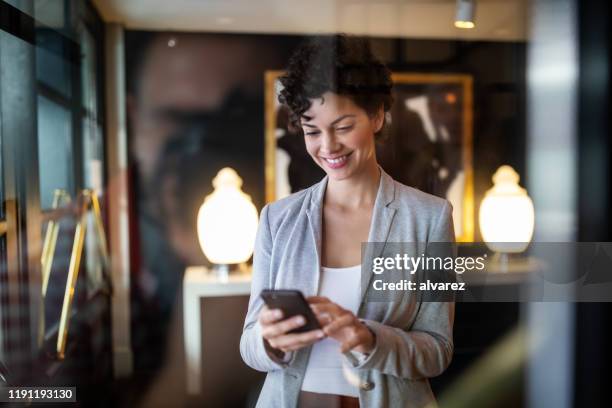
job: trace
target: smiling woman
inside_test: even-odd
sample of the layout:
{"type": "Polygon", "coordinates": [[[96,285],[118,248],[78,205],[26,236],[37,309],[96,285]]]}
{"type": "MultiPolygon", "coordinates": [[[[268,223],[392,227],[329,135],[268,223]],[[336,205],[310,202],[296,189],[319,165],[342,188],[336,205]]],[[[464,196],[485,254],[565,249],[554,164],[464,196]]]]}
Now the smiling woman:
{"type": "Polygon", "coordinates": [[[382,170],[377,162],[375,144],[380,135],[392,101],[391,93],[392,83],[389,70],[374,57],[367,41],[353,37],[335,36],[313,40],[300,47],[290,61],[287,73],[279,79],[283,87],[278,100],[288,109],[291,126],[298,131],[292,137],[303,137],[307,153],[327,176],[311,187],[268,205],[262,211],[254,255],[251,298],[241,341],[241,353],[246,364],[268,374],[257,404],[263,407],[371,407],[384,406],[413,407],[435,403],[427,378],[441,374],[450,362],[453,351],[452,334],[454,303],[423,302],[408,293],[401,302],[369,303],[365,292],[360,289],[363,277],[368,278],[367,260],[362,261],[361,247],[364,242],[452,242],[454,237],[450,204],[446,201],[398,183],[382,170]],[[298,333],[292,331],[305,324],[304,316],[291,316],[288,310],[267,308],[260,297],[261,289],[299,289],[306,297],[322,328],[298,333]]]}

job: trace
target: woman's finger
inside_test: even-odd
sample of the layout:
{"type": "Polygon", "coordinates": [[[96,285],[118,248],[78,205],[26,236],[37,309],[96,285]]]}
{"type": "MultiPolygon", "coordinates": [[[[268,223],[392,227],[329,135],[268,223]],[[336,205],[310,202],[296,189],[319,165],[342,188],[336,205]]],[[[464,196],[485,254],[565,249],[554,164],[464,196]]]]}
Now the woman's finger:
{"type": "Polygon", "coordinates": [[[366,338],[363,332],[358,330],[353,330],[341,344],[341,352],[344,353],[357,347],[366,342],[366,338]]]}
{"type": "Polygon", "coordinates": [[[274,323],[282,320],[283,316],[282,310],[278,309],[270,309],[265,306],[261,311],[259,317],[260,324],[265,325],[274,323]]]}
{"type": "Polygon", "coordinates": [[[351,313],[346,313],[332,320],[329,324],[325,325],[323,329],[325,333],[329,336],[333,335],[337,331],[349,326],[353,326],[355,323],[355,316],[351,313]]]}
{"type": "Polygon", "coordinates": [[[346,311],[336,304],[331,302],[329,303],[323,303],[311,304],[311,308],[315,314],[322,314],[326,313],[334,317],[345,312],[346,311]]]}
{"type": "Polygon", "coordinates": [[[323,327],[329,324],[333,321],[332,317],[327,313],[317,314],[315,312],[315,317],[316,317],[321,327],[322,326],[323,327]]]}
{"type": "Polygon", "coordinates": [[[329,298],[321,296],[310,296],[306,298],[307,302],[311,304],[330,303],[332,303],[329,298]]]}
{"type": "Polygon", "coordinates": [[[262,326],[262,336],[267,339],[269,339],[283,335],[288,332],[294,329],[298,328],[302,326],[306,323],[306,319],[302,316],[295,316],[288,319],[283,320],[277,323],[262,326]]]}

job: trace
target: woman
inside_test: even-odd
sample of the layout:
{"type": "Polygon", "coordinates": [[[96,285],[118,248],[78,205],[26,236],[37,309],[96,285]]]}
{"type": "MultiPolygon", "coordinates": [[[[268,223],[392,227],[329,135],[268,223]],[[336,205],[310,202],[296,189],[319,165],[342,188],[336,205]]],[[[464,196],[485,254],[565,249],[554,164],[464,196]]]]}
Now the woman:
{"type": "Polygon", "coordinates": [[[450,205],[447,201],[424,193],[396,182],[377,165],[374,143],[380,135],[392,101],[390,72],[372,54],[366,41],[344,36],[316,40],[303,46],[292,56],[286,75],[280,79],[284,88],[278,99],[290,109],[293,123],[302,128],[308,153],[327,175],[322,181],[307,189],[268,205],[262,210],[254,257],[252,292],[240,347],[243,360],[254,369],[268,372],[257,407],[336,406],[387,407],[420,407],[436,402],[426,378],[441,374],[450,362],[453,353],[452,330],[455,303],[421,302],[410,294],[401,302],[368,302],[361,288],[361,242],[452,242],[454,238],[450,205]],[[300,334],[288,334],[305,323],[302,316],[284,320],[281,310],[269,310],[258,296],[264,288],[302,290],[323,328],[300,334]]]}

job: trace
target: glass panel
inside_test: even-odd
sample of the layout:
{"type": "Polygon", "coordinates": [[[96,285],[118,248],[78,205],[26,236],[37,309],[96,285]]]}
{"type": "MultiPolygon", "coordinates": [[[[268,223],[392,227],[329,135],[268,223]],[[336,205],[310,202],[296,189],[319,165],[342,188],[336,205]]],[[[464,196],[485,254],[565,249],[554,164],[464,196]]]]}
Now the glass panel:
{"type": "Polygon", "coordinates": [[[70,111],[46,98],[39,95],[38,100],[38,134],[39,156],[40,198],[42,210],[51,208],[55,189],[64,189],[74,196],[73,158],[71,116],[70,111]]]}
{"type": "Polygon", "coordinates": [[[4,148],[3,139],[0,131],[0,220],[5,220],[5,206],[4,187],[3,156],[3,152],[4,148]]]}
{"type": "MultiPolygon", "coordinates": [[[[83,181],[84,187],[94,190],[100,196],[103,192],[103,169],[104,151],[101,125],[97,122],[98,114],[98,105],[96,59],[96,45],[93,37],[85,26],[81,25],[79,32],[81,48],[81,76],[82,104],[87,113],[82,121],[83,149],[83,181]]],[[[104,286],[103,258],[100,249],[100,238],[96,229],[95,217],[92,210],[89,216],[84,249],[87,293],[92,293],[104,286]]]]}
{"type": "Polygon", "coordinates": [[[32,17],[33,17],[33,8],[32,1],[30,0],[5,0],[5,2],[9,4],[18,9],[24,13],[32,17]]]}
{"type": "Polygon", "coordinates": [[[84,118],[82,123],[83,127],[83,169],[84,175],[83,182],[85,188],[94,189],[101,195],[103,187],[103,151],[103,142],[101,126],[94,120],[90,118],[84,118]]]}
{"type": "Polygon", "coordinates": [[[104,272],[104,260],[103,255],[100,249],[101,245],[100,236],[97,227],[95,214],[92,209],[87,216],[87,227],[83,251],[85,271],[86,276],[84,278],[87,294],[93,294],[98,290],[104,288],[106,283],[104,272]]]}
{"type": "MultiPolygon", "coordinates": [[[[6,268],[6,235],[2,234],[0,237],[0,363],[5,362],[5,336],[6,336],[5,332],[4,321],[6,310],[5,306],[6,300],[6,268]]],[[[0,377],[0,385],[2,381],[0,377]]]]}
{"type": "Polygon", "coordinates": [[[80,31],[81,48],[82,58],[81,63],[82,95],[83,107],[91,114],[95,117],[97,116],[97,102],[96,81],[97,77],[96,68],[96,48],[94,39],[88,30],[83,27],[80,31]]]}
{"type": "Polygon", "coordinates": [[[48,27],[56,29],[63,29],[65,25],[66,7],[65,0],[34,0],[34,14],[37,25],[43,24],[48,27]]]}
{"type": "Polygon", "coordinates": [[[56,90],[65,96],[70,97],[72,93],[71,74],[71,65],[67,57],[69,54],[69,44],[68,40],[62,37],[59,33],[45,29],[36,29],[36,69],[37,79],[46,85],[56,90]]]}
{"type": "MultiPolygon", "coordinates": [[[[74,217],[63,217],[58,223],[59,226],[55,250],[53,254],[53,260],[48,279],[47,291],[44,300],[45,332],[53,331],[54,326],[58,324],[60,319],[70,263],[72,246],[74,241],[74,236],[76,225],[76,221],[74,217]]],[[[73,298],[73,310],[75,302],[76,298],[73,298]]]]}

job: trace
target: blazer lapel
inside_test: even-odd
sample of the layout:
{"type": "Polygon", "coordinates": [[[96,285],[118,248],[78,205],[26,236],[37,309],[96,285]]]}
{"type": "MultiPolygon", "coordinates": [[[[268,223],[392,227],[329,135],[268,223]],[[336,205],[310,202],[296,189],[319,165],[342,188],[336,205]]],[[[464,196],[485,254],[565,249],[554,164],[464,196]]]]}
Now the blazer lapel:
{"type": "Polygon", "coordinates": [[[361,302],[363,303],[366,292],[372,277],[372,272],[370,267],[375,257],[379,257],[382,253],[390,231],[397,208],[394,206],[395,192],[395,185],[393,180],[381,167],[381,178],[379,188],[375,202],[373,211],[368,239],[367,243],[362,244],[362,273],[361,302]],[[368,268],[365,272],[363,268],[368,268]]]}
{"type": "Polygon", "coordinates": [[[318,184],[316,188],[312,190],[311,197],[306,213],[310,227],[311,234],[315,249],[315,274],[309,295],[316,295],[318,292],[320,279],[321,261],[322,225],[322,213],[323,201],[328,179],[326,175],[318,184]]]}

